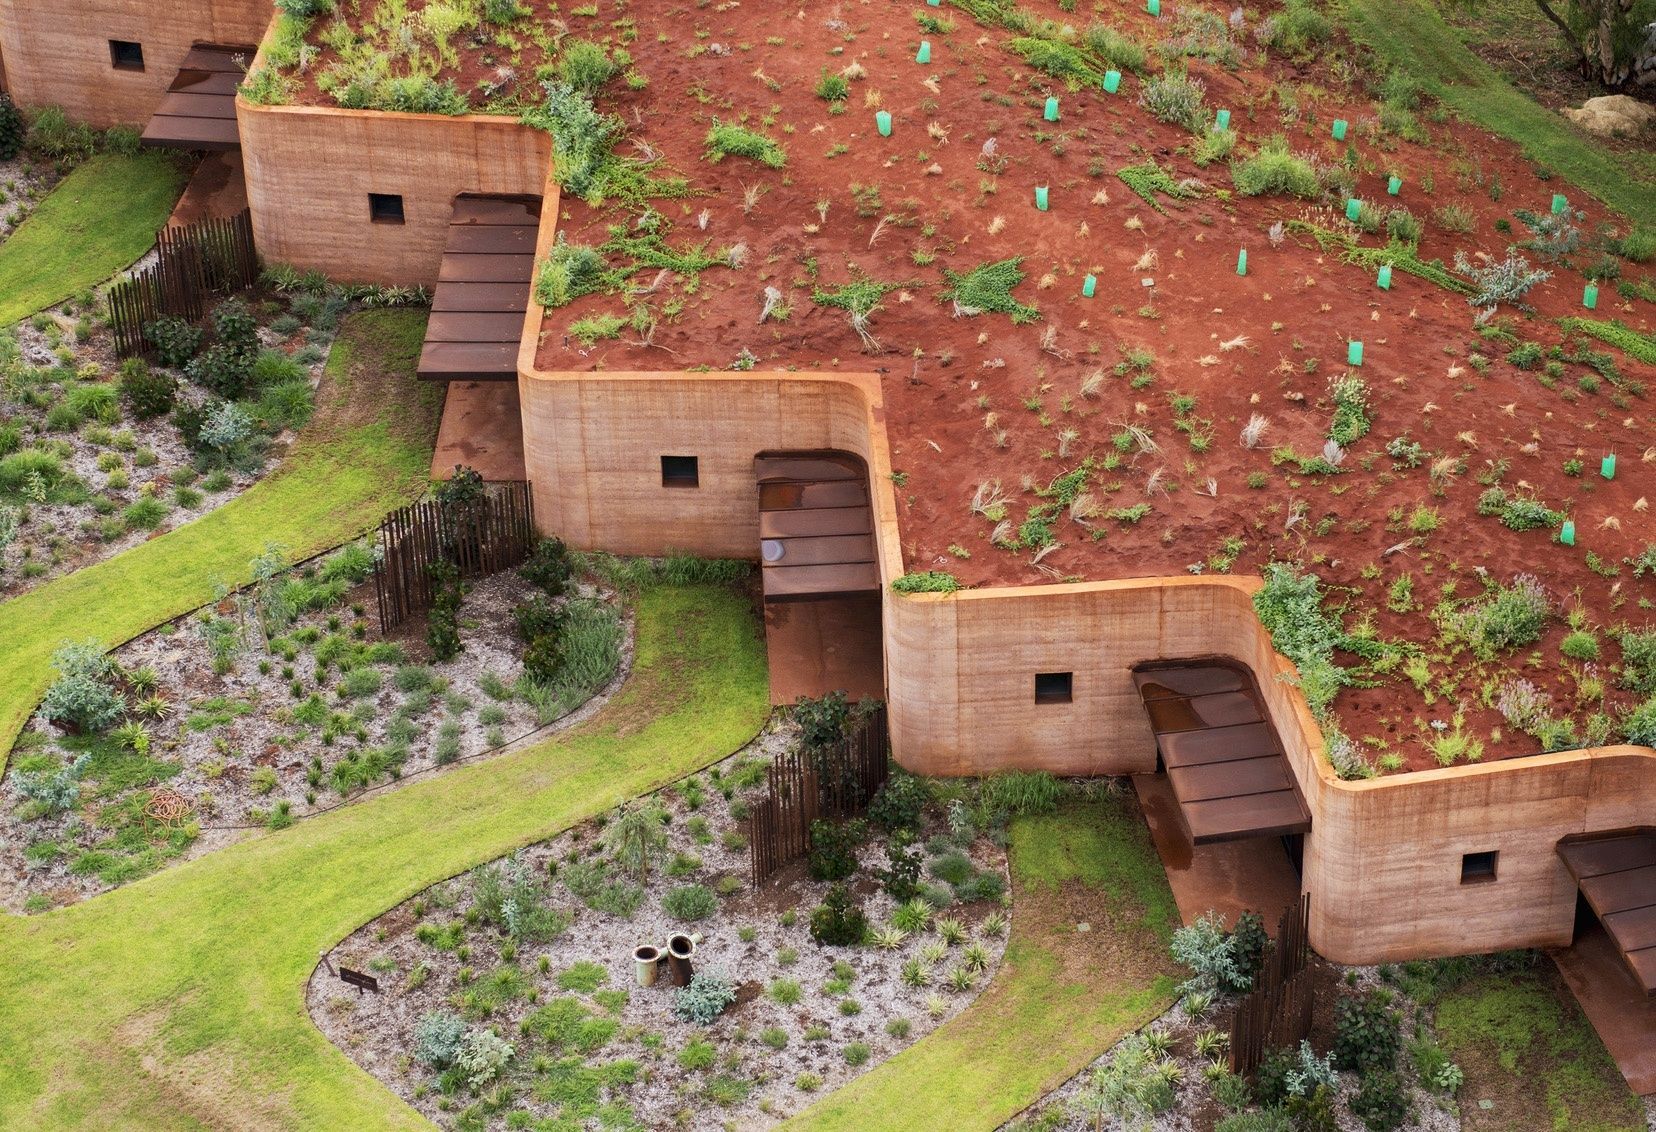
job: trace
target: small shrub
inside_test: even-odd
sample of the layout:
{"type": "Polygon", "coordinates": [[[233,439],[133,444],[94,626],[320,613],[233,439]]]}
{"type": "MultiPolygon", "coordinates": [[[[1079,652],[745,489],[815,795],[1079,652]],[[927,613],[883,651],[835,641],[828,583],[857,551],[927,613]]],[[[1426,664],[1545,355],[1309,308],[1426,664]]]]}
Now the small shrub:
{"type": "Polygon", "coordinates": [[[929,790],[921,778],[897,770],[876,792],[868,807],[868,816],[876,824],[889,831],[918,829],[920,817],[929,796],[929,790]]]}
{"type": "Polygon", "coordinates": [[[1285,138],[1278,134],[1247,159],[1232,165],[1232,179],[1238,192],[1246,196],[1270,194],[1286,194],[1312,200],[1321,194],[1322,188],[1316,173],[1309,162],[1291,153],[1285,138]]]}
{"type": "Polygon", "coordinates": [[[1205,97],[1205,84],[1199,79],[1191,78],[1184,69],[1171,67],[1143,83],[1138,103],[1160,120],[1192,130],[1200,129],[1205,117],[1202,103],[1205,97]]]}
{"type": "Polygon", "coordinates": [[[786,152],[779,143],[765,135],[739,126],[715,121],[705,138],[706,160],[716,163],[731,155],[749,158],[773,169],[783,168],[786,163],[786,152]]]}
{"type": "Polygon", "coordinates": [[[866,824],[858,819],[841,823],[819,819],[811,825],[811,850],[808,862],[809,875],[815,880],[838,881],[848,878],[856,872],[858,864],[857,848],[866,835],[866,824]]]}
{"type": "Polygon", "coordinates": [[[681,1020],[707,1026],[735,1000],[736,992],[734,985],[719,973],[702,970],[694,974],[689,985],[674,991],[672,1007],[675,1016],[681,1020]]]}
{"type": "Polygon", "coordinates": [[[689,1071],[699,1071],[711,1067],[717,1060],[717,1047],[711,1042],[699,1036],[693,1036],[674,1058],[680,1066],[689,1071]]]}
{"type": "Polygon", "coordinates": [[[204,332],[185,320],[174,316],[164,316],[145,326],[144,333],[147,340],[155,347],[159,363],[164,366],[175,368],[183,367],[194,357],[200,348],[204,332]]]}
{"type": "Polygon", "coordinates": [[[1401,1077],[1392,1070],[1378,1070],[1364,1073],[1356,1092],[1350,1099],[1349,1106],[1353,1114],[1359,1117],[1370,1132],[1390,1132],[1401,1127],[1408,1118],[1410,1110],[1407,1093],[1401,1077]]]}
{"type": "Polygon", "coordinates": [[[50,661],[58,674],[42,701],[41,712],[51,722],[83,732],[100,732],[112,726],[126,710],[126,701],[109,682],[114,672],[114,666],[95,641],[61,646],[50,661]]]}
{"type": "Polygon", "coordinates": [[[467,1033],[461,1042],[454,1064],[473,1091],[478,1091],[498,1077],[504,1070],[514,1054],[513,1046],[490,1030],[476,1029],[467,1033]]]}
{"type": "Polygon", "coordinates": [[[132,358],[122,362],[119,381],[120,393],[135,418],[145,420],[166,415],[173,410],[178,381],[172,374],[152,368],[140,358],[132,358]]]}
{"type": "Polygon", "coordinates": [[[459,1053],[466,1028],[465,1023],[458,1015],[445,1011],[426,1012],[415,1029],[414,1057],[433,1068],[442,1070],[453,1064],[459,1053]]]}
{"type": "Polygon", "coordinates": [[[810,919],[810,933],[814,941],[823,946],[847,946],[860,944],[866,932],[866,915],[854,902],[847,888],[841,884],[835,884],[830,889],[822,904],[813,909],[810,919]]]}
{"type": "Polygon", "coordinates": [[[1390,1071],[1395,1067],[1401,1042],[1398,1015],[1390,1006],[1386,995],[1372,991],[1359,995],[1342,997],[1335,1006],[1335,1040],[1331,1051],[1334,1067],[1367,1075],[1377,1071],[1390,1071]]]}

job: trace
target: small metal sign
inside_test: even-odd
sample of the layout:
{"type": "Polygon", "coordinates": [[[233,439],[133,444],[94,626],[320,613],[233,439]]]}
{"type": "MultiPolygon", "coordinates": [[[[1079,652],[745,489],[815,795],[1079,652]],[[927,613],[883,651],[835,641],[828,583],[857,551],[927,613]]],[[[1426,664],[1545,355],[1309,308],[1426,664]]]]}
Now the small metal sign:
{"type": "Polygon", "coordinates": [[[360,993],[365,990],[378,993],[380,989],[376,978],[340,965],[338,970],[339,978],[346,983],[357,987],[360,993]]]}

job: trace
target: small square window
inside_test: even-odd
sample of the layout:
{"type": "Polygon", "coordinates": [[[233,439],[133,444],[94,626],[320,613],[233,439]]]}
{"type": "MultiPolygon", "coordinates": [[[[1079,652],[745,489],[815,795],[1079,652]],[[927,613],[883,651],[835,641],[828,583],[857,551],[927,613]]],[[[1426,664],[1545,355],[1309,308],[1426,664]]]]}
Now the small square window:
{"type": "Polygon", "coordinates": [[[1463,854],[1461,876],[1461,884],[1484,883],[1496,881],[1497,870],[1498,850],[1463,854]]]}
{"type": "Polygon", "coordinates": [[[386,224],[405,224],[403,196],[395,194],[385,194],[369,193],[370,214],[372,222],[386,224]]]}
{"type": "Polygon", "coordinates": [[[685,488],[696,488],[699,484],[698,458],[694,456],[669,456],[663,455],[661,459],[662,486],[666,487],[685,488]]]}
{"type": "Polygon", "coordinates": [[[1073,672],[1036,673],[1034,684],[1034,696],[1036,704],[1072,703],[1073,679],[1073,672]]]}
{"type": "Polygon", "coordinates": [[[132,41],[110,40],[109,46],[112,65],[115,69],[141,71],[145,69],[143,51],[141,43],[132,41]]]}

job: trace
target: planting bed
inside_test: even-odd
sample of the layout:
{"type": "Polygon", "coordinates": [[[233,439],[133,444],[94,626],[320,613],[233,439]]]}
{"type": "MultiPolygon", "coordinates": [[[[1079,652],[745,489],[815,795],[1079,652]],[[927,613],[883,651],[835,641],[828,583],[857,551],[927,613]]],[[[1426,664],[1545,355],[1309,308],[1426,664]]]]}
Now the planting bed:
{"type": "Polygon", "coordinates": [[[339,320],[348,308],[344,294],[257,292],[243,299],[257,326],[257,348],[264,354],[239,402],[246,425],[241,439],[224,448],[189,443],[180,425],[192,411],[208,409],[221,398],[188,377],[183,366],[141,366],[176,382],[171,411],[144,410],[125,391],[127,369],[117,357],[101,300],[90,292],[0,334],[0,507],[18,521],[13,539],[0,538],[0,596],[15,596],[46,580],[93,563],[213,510],[249,487],[274,463],[311,412],[312,399],[339,320]],[[42,475],[37,487],[28,480],[30,468],[42,475]]]}
{"type": "Polygon", "coordinates": [[[745,813],[761,795],[769,758],[801,740],[797,727],[776,722],[740,753],[659,793],[667,839],[642,886],[614,863],[615,813],[435,887],[361,928],[329,953],[329,964],[375,974],[382,992],[359,996],[323,966],[311,978],[308,1002],[316,1023],[368,1071],[445,1128],[587,1127],[765,1128],[909,1045],[961,1010],[995,974],[1004,946],[1008,915],[993,898],[955,905],[953,888],[935,875],[963,867],[984,895],[1003,891],[1005,853],[933,802],[923,811],[920,832],[936,870],[924,879],[935,913],[922,900],[901,913],[875,876],[887,861],[882,831],[857,849],[860,871],[848,884],[880,942],[854,948],[814,944],[808,922],[829,889],[797,862],[755,890],[750,884],[745,813]],[[679,1018],[665,966],[656,986],[637,985],[633,949],[681,932],[694,935],[696,972],[721,974],[733,986],[735,999],[706,1026],[679,1018]],[[499,1074],[468,1085],[467,1071],[423,1060],[446,1023],[465,1045],[494,1046],[490,1031],[512,1048],[499,1074]],[[923,917],[924,926],[882,939],[878,933],[906,915],[923,917]]]}
{"type": "Polygon", "coordinates": [[[463,651],[446,663],[432,659],[422,616],[383,639],[373,614],[372,553],[361,545],[276,579],[271,590],[303,611],[265,640],[257,590],[176,620],[113,652],[116,674],[106,679],[125,694],[124,725],[77,736],[47,720],[52,697],[19,738],[0,788],[0,899],[9,910],[35,911],[82,898],[226,843],[247,828],[283,826],[379,785],[497,749],[556,722],[584,718],[589,698],[607,695],[625,671],[631,651],[630,629],[613,594],[585,584],[552,603],[567,612],[562,634],[590,645],[591,658],[547,686],[525,680],[512,613],[535,589],[513,572],[479,581],[464,598],[458,617],[463,651]],[[68,796],[49,803],[36,784],[67,774],[68,796]]]}
{"type": "MultiPolygon", "coordinates": [[[[1649,630],[1656,566],[1646,507],[1656,485],[1648,386],[1656,370],[1649,216],[1641,234],[1493,137],[1435,110],[1404,76],[1365,75],[1366,61],[1333,37],[1295,57],[1255,17],[1230,30],[1219,6],[1171,5],[1159,21],[1126,2],[1099,9],[1101,22],[1150,49],[1141,75],[1125,62],[1118,94],[1102,91],[1096,71],[1059,79],[1023,61],[1043,28],[1007,29],[998,4],[976,0],[935,10],[888,3],[815,11],[755,29],[737,11],[643,14],[626,47],[647,88],[611,83],[596,100],[629,134],[621,153],[661,156],[655,176],[688,179],[647,203],[629,176],[598,179],[606,202],[595,207],[565,189],[557,275],[537,292],[548,308],[537,363],[548,370],[878,369],[884,380],[905,563],[979,586],[1225,571],[1256,574],[1270,561],[1295,562],[1321,578],[1366,670],[1349,675],[1329,718],[1361,745],[1343,745],[1342,773],[1413,769],[1615,740],[1633,730],[1621,718],[1656,686],[1624,686],[1619,630],[1649,630]],[[1472,663],[1454,610],[1522,573],[1536,575],[1550,610],[1539,634],[1472,663]],[[1554,275],[1479,324],[1455,256],[1502,258],[1524,241],[1520,254],[1554,275]],[[1276,134],[1304,161],[1305,197],[1243,194],[1219,152],[1247,159],[1276,134]],[[1193,132],[1145,109],[1155,74],[1181,66],[1206,84],[1193,132]],[[1493,514],[1495,486],[1543,517],[1525,530],[1493,514]],[[1522,679],[1546,698],[1505,714],[1496,705],[1522,679]],[[1555,192],[1568,198],[1562,232],[1536,237],[1525,222],[1547,226],[1555,192]],[[1589,275],[1600,280],[1597,311],[1581,306],[1589,275]],[[1234,135],[1210,131],[1218,109],[1227,110],[1234,135]],[[1343,209],[1351,195],[1368,203],[1354,224],[1343,209]],[[1575,523],[1574,545],[1558,545],[1564,517],[1575,523]],[[892,115],[891,136],[877,133],[876,112],[892,115]],[[1597,475],[1615,453],[1615,479],[1597,475]]],[[[609,36],[602,16],[569,20],[572,36],[609,36]]],[[[1044,2],[1028,8],[1045,19],[1088,25],[1044,2]]]]}
{"type": "Polygon", "coordinates": [[[26,154],[22,154],[9,161],[0,161],[0,241],[4,241],[33,210],[36,204],[45,197],[60,178],[55,166],[26,154]]]}

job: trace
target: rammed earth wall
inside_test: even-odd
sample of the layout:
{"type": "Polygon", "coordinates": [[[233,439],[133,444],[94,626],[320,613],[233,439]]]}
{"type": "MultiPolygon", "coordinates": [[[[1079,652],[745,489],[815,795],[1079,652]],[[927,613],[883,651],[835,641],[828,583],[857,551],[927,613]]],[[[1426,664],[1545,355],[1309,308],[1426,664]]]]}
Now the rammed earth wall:
{"type": "Polygon", "coordinates": [[[15,101],[28,108],[60,106],[68,116],[100,128],[118,124],[143,125],[154,112],[192,44],[258,44],[272,19],[272,0],[0,0],[0,50],[5,60],[5,77],[15,101]],[[137,42],[143,48],[144,70],[116,69],[111,59],[110,40],[137,42]]]}
{"type": "MultiPolygon", "coordinates": [[[[1574,930],[1575,888],[1554,851],[1567,834],[1612,830],[1656,820],[1656,750],[1626,746],[1541,756],[1355,782],[1338,781],[1324,756],[1321,733],[1293,684],[1293,665],[1276,652],[1251,607],[1259,579],[1185,576],[904,596],[884,589],[886,685],[894,753],[903,766],[924,774],[983,774],[1011,768],[1045,769],[1065,775],[1123,774],[1154,769],[1156,752],[1129,671],[1150,659],[1225,655],[1252,666],[1314,818],[1304,849],[1304,887],[1312,896],[1311,943],[1338,963],[1361,963],[1568,943],[1574,930]],[[1032,676],[1044,671],[1073,671],[1075,696],[1070,704],[1035,705],[1032,676]],[[1495,882],[1461,884],[1461,856],[1491,850],[1500,853],[1495,882]]],[[[529,312],[518,366],[526,458],[540,524],[579,547],[645,554],[757,555],[758,511],[751,459],[768,448],[836,448],[863,456],[870,468],[881,575],[887,583],[904,572],[877,374],[554,373],[534,368],[540,316],[529,312]],[[661,455],[696,455],[701,469],[697,489],[662,487],[661,455]]],[[[553,238],[557,213],[550,191],[539,237],[543,255],[553,238]]]]}

